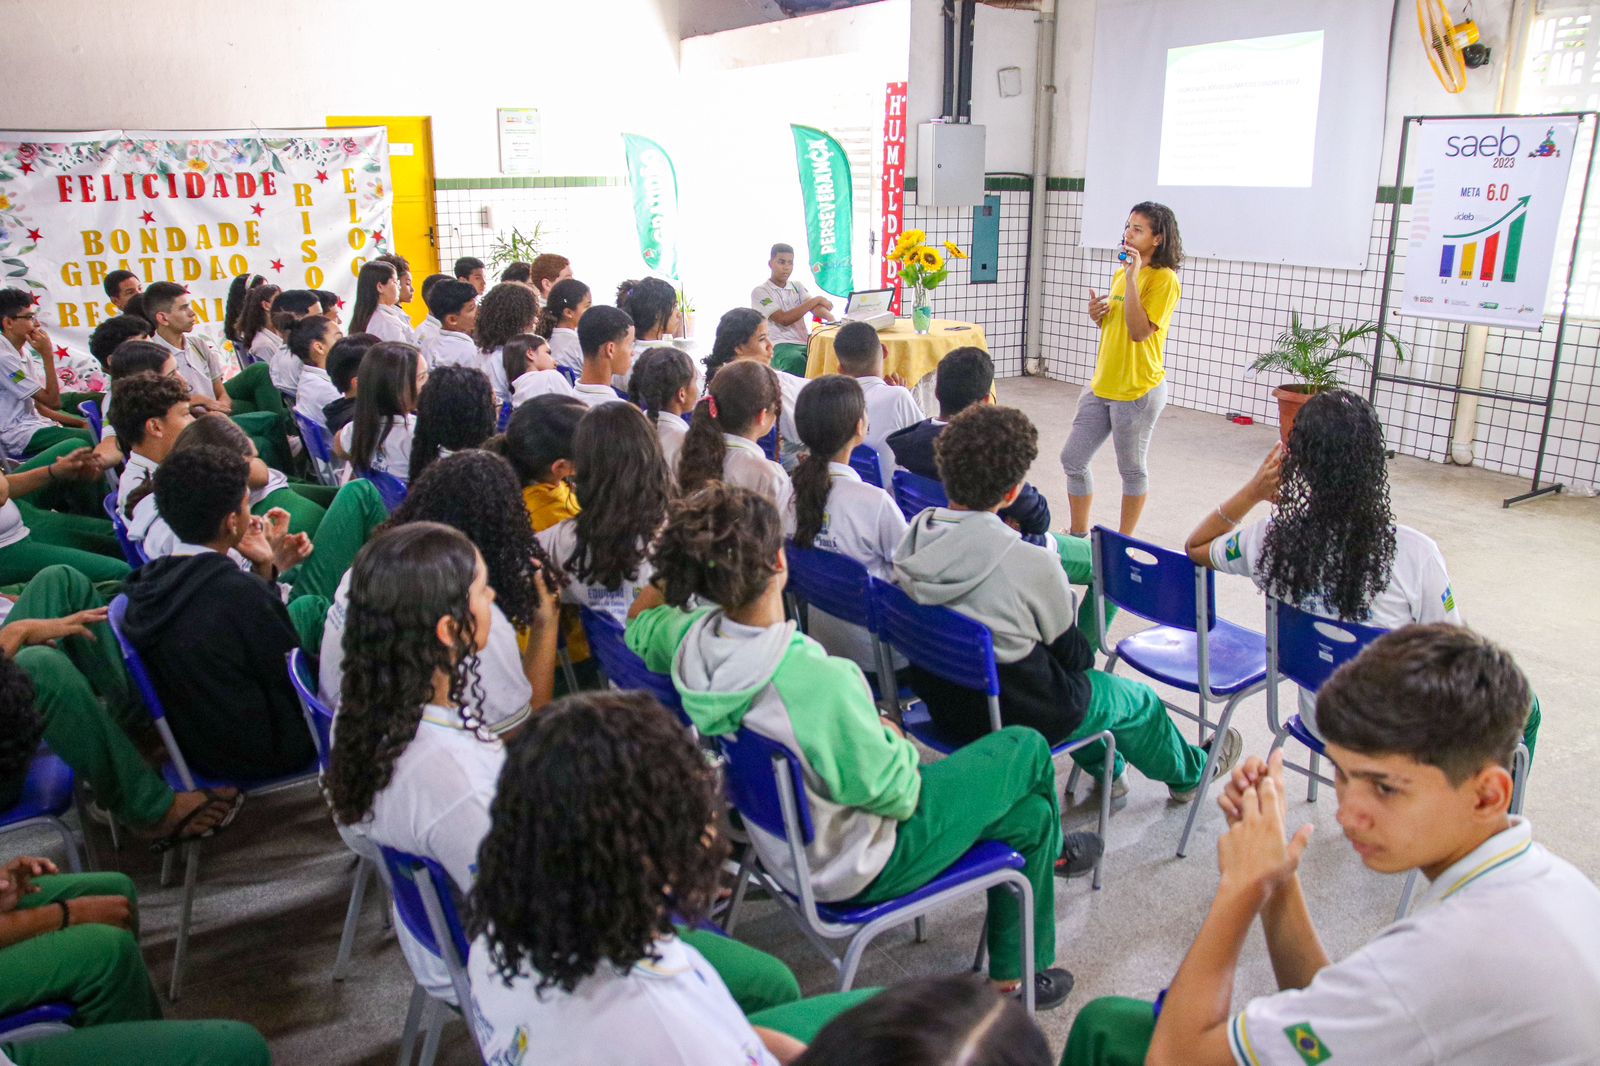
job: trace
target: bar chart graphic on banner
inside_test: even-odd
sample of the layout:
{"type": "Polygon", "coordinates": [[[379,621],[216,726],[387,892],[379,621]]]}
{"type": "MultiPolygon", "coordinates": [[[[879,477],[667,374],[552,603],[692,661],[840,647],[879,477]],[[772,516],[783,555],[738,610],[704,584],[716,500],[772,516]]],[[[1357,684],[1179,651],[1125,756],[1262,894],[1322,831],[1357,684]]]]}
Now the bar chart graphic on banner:
{"type": "Polygon", "coordinates": [[[1531,194],[1519,198],[1514,205],[1493,223],[1466,233],[1444,234],[1440,257],[1439,278],[1516,283],[1531,194]]]}

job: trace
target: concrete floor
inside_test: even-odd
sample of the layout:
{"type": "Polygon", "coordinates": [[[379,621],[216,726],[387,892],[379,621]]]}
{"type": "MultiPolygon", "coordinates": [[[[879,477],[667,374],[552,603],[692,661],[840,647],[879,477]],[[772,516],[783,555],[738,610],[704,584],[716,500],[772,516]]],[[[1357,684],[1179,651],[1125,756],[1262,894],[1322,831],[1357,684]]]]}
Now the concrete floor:
{"type": "MultiPolygon", "coordinates": [[[[337,985],[329,977],[346,904],[352,861],[333,831],[320,798],[307,791],[250,804],[235,827],[205,852],[185,994],[170,1017],[243,1019],[265,1032],[280,1063],[373,1064],[393,1061],[410,987],[410,976],[370,893],[350,977],[337,985]]],[[[1600,876],[1600,838],[1592,829],[1594,802],[1583,767],[1600,758],[1600,744],[1580,716],[1592,704],[1600,639],[1600,502],[1551,497],[1508,511],[1499,502],[1525,484],[1509,477],[1400,457],[1390,467],[1396,516],[1439,541],[1468,621],[1513,651],[1542,697],[1545,723],[1526,808],[1542,842],[1593,876],[1600,876]]],[[[1173,857],[1185,810],[1167,807],[1165,788],[1134,775],[1129,806],[1113,819],[1102,891],[1081,880],[1061,885],[1057,898],[1058,959],[1078,977],[1069,1004],[1039,1018],[1055,1049],[1062,1045],[1077,1007],[1097,995],[1151,996],[1168,983],[1209,903],[1215,883],[1214,843],[1222,817],[1208,799],[1186,859],[1173,857]]],[[[1140,534],[1159,543],[1179,545],[1196,521],[1247,479],[1277,436],[1275,427],[1237,427],[1217,417],[1171,407],[1160,422],[1152,450],[1152,495],[1140,534]]],[[[1300,789],[1292,802],[1291,819],[1315,822],[1318,832],[1303,866],[1314,916],[1335,958],[1353,950],[1388,922],[1400,892],[1400,880],[1366,873],[1338,833],[1331,791],[1311,806],[1300,789]]],[[[968,967],[981,923],[981,903],[932,915],[927,943],[915,944],[908,931],[881,939],[862,968],[859,984],[880,984],[968,967]]],[[[1040,378],[1001,381],[1000,398],[1027,411],[1039,427],[1041,452],[1031,479],[1058,506],[1056,524],[1065,527],[1065,482],[1056,459],[1076,403],[1077,388],[1040,378]]],[[[151,857],[126,849],[116,862],[139,882],[146,959],[163,989],[170,966],[178,892],[159,887],[151,857]]],[[[771,904],[756,903],[741,923],[740,938],[784,958],[809,994],[830,990],[830,968],[771,904]]],[[[1220,578],[1218,604],[1225,617],[1260,628],[1263,601],[1245,579],[1220,578]]],[[[1274,988],[1258,934],[1239,973],[1237,994],[1248,997],[1274,988]]],[[[1269,742],[1262,695],[1243,704],[1235,719],[1250,752],[1264,753],[1269,742]]],[[[1095,519],[1116,522],[1115,460],[1107,447],[1094,468],[1104,492],[1095,519]]],[[[476,1061],[458,1022],[447,1031],[440,1063],[476,1061]]],[[[1085,827],[1091,814],[1068,812],[1068,828],[1085,827]]],[[[1114,637],[1135,628],[1120,620],[1114,637]]]]}

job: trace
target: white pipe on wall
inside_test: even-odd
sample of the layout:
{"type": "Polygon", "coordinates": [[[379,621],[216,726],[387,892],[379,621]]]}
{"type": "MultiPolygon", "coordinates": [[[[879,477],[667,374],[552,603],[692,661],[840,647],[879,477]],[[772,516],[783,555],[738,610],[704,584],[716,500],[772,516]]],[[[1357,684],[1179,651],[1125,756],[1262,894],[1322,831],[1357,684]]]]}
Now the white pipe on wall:
{"type": "Polygon", "coordinates": [[[1043,331],[1044,268],[1048,198],[1047,187],[1054,123],[1056,35],[1056,0],[1043,0],[1036,21],[1036,81],[1033,100],[1034,118],[1032,168],[1033,196],[1028,251],[1025,340],[1025,353],[1033,359],[1032,371],[1042,374],[1044,370],[1043,331]]]}

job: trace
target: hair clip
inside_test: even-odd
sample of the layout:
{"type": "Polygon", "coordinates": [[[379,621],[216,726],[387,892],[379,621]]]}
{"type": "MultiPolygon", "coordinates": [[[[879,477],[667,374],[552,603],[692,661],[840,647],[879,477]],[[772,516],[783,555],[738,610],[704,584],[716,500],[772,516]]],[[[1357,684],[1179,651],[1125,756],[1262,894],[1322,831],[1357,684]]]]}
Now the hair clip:
{"type": "Polygon", "coordinates": [[[708,400],[709,405],[708,408],[710,416],[714,419],[719,418],[719,414],[717,402],[714,395],[709,395],[708,400]]]}

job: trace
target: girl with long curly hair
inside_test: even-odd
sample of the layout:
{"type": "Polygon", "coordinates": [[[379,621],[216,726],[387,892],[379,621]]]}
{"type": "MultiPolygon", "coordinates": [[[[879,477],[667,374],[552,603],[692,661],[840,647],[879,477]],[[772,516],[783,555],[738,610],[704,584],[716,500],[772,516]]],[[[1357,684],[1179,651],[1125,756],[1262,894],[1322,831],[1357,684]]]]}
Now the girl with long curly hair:
{"type": "MultiPolygon", "coordinates": [[[[436,461],[412,486],[408,496],[381,531],[427,522],[447,526],[464,534],[482,557],[495,600],[489,611],[494,623],[485,646],[470,657],[483,688],[466,695],[466,705],[493,733],[513,729],[551,698],[556,654],[556,572],[524,516],[517,480],[505,460],[483,450],[468,450],[436,461]]],[[[333,596],[324,628],[319,673],[319,690],[335,704],[343,687],[345,638],[354,573],[346,573],[333,596]]]]}
{"type": "MultiPolygon", "coordinates": [[[[1033,892],[1035,992],[1041,1010],[1061,1004],[1071,987],[1071,975],[1054,967],[1054,871],[1063,846],[1057,792],[1048,743],[1037,730],[1013,726],[987,734],[937,763],[920,767],[916,747],[878,713],[870,690],[855,663],[833,657],[786,619],[783,593],[788,571],[782,519],[769,501],[750,491],[718,482],[686,497],[674,508],[653,552],[655,583],[636,602],[626,642],[650,670],[671,674],[686,713],[703,735],[729,738],[747,729],[789,747],[801,763],[815,831],[809,851],[812,890],[818,900],[862,905],[892,899],[923,887],[980,840],[1001,840],[1021,853],[1033,892]]],[[[1000,890],[990,894],[987,929],[991,978],[1007,993],[1021,985],[1022,918],[1013,896],[1000,890]]],[[[797,890],[787,844],[758,831],[751,838],[765,868],[790,891],[797,890]]]]}
{"type": "Polygon", "coordinates": [[[510,747],[490,814],[492,823],[479,851],[468,933],[475,938],[468,965],[478,1039],[486,1061],[509,1061],[535,1041],[540,1061],[671,1066],[775,1066],[774,1052],[787,1060],[804,1047],[784,1032],[809,1032],[872,993],[860,991],[802,1001],[751,996],[750,977],[763,971],[782,977],[782,963],[726,938],[680,928],[705,918],[717,896],[726,844],[715,829],[723,806],[717,778],[682,727],[651,697],[638,692],[604,692],[565,698],[544,711],[510,747]]]}
{"type": "Polygon", "coordinates": [[[774,370],[755,361],[742,361],[728,366],[710,385],[706,396],[697,405],[679,457],[678,476],[681,489],[687,494],[717,479],[763,494],[792,522],[792,484],[780,464],[766,458],[757,442],[771,430],[783,411],[783,400],[774,370]]]}
{"type": "Polygon", "coordinates": [[[796,450],[800,444],[800,438],[792,420],[799,394],[809,381],[805,377],[777,369],[773,364],[774,347],[769,332],[769,320],[751,308],[736,308],[724,314],[718,324],[711,354],[705,360],[707,386],[724,367],[740,361],[755,362],[773,369],[783,400],[783,411],[778,423],[782,439],[796,450]]]}
{"type": "Polygon", "coordinates": [[[479,300],[474,338],[479,354],[479,365],[493,385],[497,402],[503,402],[511,396],[510,384],[507,378],[503,353],[504,346],[514,337],[532,332],[537,322],[540,310],[537,297],[529,286],[520,283],[502,282],[489,289],[479,300]]]}
{"type": "Polygon", "coordinates": [[[1177,271],[1184,257],[1175,214],[1165,205],[1147,201],[1134,205],[1125,224],[1119,255],[1120,265],[1107,296],[1089,289],[1088,315],[1101,333],[1095,371],[1089,386],[1082,391],[1061,461],[1068,480],[1072,535],[1087,537],[1094,491],[1088,464],[1109,436],[1113,440],[1123,487],[1119,528],[1124,535],[1133,535],[1149,493],[1146,455],[1155,425],[1166,403],[1164,345],[1182,292],[1177,271]]]}
{"type": "Polygon", "coordinates": [[[579,422],[573,439],[574,487],[581,509],[576,516],[544,531],[538,538],[552,560],[566,575],[562,601],[611,615],[620,624],[625,626],[628,608],[651,577],[647,554],[666,517],[674,486],[654,432],[643,414],[630,404],[614,403],[592,408],[579,422]]]}
{"type": "Polygon", "coordinates": [[[488,379],[478,369],[462,366],[446,366],[431,372],[418,397],[416,412],[416,426],[412,441],[409,471],[411,479],[417,480],[437,458],[464,450],[478,448],[495,432],[496,404],[488,379]]]}
{"type": "MultiPolygon", "coordinates": [[[[892,581],[894,553],[907,531],[906,519],[890,495],[878,486],[866,484],[848,462],[852,451],[865,440],[868,423],[864,391],[853,377],[829,375],[813,380],[801,394],[795,421],[808,450],[794,470],[795,544],[801,548],[815,548],[845,556],[863,564],[874,577],[892,581]]],[[[870,633],[813,607],[809,607],[807,632],[832,654],[852,659],[868,674],[878,673],[870,633]]]]}
{"type": "Polygon", "coordinates": [[[656,346],[645,351],[635,361],[630,384],[633,402],[645,412],[655,427],[663,455],[671,469],[675,471],[688,426],[683,416],[694,407],[699,395],[695,363],[686,352],[671,346],[656,346]]]}

